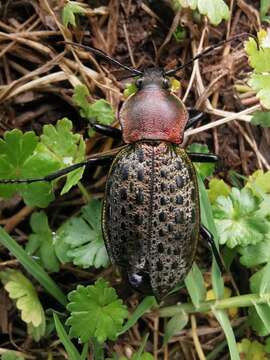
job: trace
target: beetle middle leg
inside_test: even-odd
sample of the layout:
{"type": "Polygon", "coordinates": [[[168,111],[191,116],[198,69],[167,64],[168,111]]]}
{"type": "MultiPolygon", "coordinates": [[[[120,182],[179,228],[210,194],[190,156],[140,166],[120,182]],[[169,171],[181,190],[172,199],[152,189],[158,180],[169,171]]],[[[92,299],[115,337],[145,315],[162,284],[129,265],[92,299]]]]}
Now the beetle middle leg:
{"type": "Polygon", "coordinates": [[[206,240],[211,247],[212,249],[213,254],[221,272],[226,272],[226,270],[224,264],[224,263],[221,257],[214,241],[213,235],[211,233],[204,225],[201,225],[200,228],[200,233],[202,237],[206,240]]]}

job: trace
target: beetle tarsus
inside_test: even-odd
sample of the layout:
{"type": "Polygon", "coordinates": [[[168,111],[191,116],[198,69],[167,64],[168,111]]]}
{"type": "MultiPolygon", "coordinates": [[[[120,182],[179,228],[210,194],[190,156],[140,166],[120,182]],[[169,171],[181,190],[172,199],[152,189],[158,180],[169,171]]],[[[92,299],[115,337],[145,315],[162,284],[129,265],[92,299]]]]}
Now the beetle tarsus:
{"type": "Polygon", "coordinates": [[[215,163],[219,161],[219,157],[217,155],[209,153],[188,153],[188,155],[192,162],[209,163],[215,163]]]}
{"type": "Polygon", "coordinates": [[[214,257],[218,265],[221,272],[224,273],[226,272],[226,269],[222,258],[216,246],[213,235],[211,233],[204,225],[201,225],[200,228],[200,233],[203,238],[207,241],[210,246],[211,246],[214,257]]]}

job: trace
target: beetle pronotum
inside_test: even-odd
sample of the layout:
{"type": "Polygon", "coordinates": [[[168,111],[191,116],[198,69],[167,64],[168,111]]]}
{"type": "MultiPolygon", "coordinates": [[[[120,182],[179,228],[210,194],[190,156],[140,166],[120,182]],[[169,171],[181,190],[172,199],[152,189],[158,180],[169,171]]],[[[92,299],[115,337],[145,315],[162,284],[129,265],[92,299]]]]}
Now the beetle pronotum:
{"type": "Polygon", "coordinates": [[[167,71],[155,68],[142,71],[130,68],[111,58],[99,50],[83,45],[68,43],[77,46],[82,47],[131,72],[133,76],[137,76],[136,83],[138,91],[123,103],[119,116],[121,130],[108,126],[96,124],[91,125],[96,131],[114,138],[122,138],[126,146],[114,157],[109,155],[91,158],[41,178],[29,179],[1,179],[0,183],[28,183],[53,180],[83,166],[94,166],[112,163],[107,180],[103,210],[102,225],[105,242],[111,261],[121,266],[127,273],[130,284],[136,289],[153,294],[160,299],[187,275],[194,260],[198,239],[200,234],[212,244],[214,253],[220,265],[221,262],[211,234],[200,222],[199,196],[195,171],[192,162],[217,162],[217,156],[210,154],[187,153],[181,147],[184,131],[201,118],[201,114],[189,118],[188,112],[181,100],[171,93],[168,76],[174,75],[177,71],[221,45],[247,34],[241,34],[208,48],[187,63],[175,69],[167,71]]]}

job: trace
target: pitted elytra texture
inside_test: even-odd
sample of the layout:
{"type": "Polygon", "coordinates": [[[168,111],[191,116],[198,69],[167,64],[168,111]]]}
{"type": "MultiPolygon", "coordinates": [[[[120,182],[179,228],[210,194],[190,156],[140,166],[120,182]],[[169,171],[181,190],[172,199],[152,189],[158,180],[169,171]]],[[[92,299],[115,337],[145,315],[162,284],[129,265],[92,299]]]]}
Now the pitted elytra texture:
{"type": "Polygon", "coordinates": [[[124,267],[130,275],[142,272],[148,274],[150,290],[159,297],[167,292],[186,276],[194,258],[199,230],[199,204],[196,177],[193,167],[184,150],[166,143],[155,143],[139,142],[126,148],[117,156],[111,169],[107,184],[103,216],[103,231],[109,255],[112,261],[124,267]]]}

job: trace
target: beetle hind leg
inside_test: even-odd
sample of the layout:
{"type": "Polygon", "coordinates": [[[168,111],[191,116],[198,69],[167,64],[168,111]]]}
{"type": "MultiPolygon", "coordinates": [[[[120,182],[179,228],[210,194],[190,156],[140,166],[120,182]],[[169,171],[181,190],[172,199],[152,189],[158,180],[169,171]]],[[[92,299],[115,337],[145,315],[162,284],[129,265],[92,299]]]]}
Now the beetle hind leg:
{"type": "Polygon", "coordinates": [[[226,272],[225,266],[222,258],[221,257],[219,252],[214,241],[213,235],[211,233],[204,225],[201,225],[200,228],[200,233],[202,237],[206,240],[211,247],[212,249],[213,254],[221,272],[224,273],[226,272]]]}
{"type": "Polygon", "coordinates": [[[215,163],[219,161],[219,157],[217,155],[209,153],[187,153],[189,157],[192,162],[209,163],[215,163]]]}

